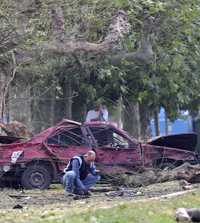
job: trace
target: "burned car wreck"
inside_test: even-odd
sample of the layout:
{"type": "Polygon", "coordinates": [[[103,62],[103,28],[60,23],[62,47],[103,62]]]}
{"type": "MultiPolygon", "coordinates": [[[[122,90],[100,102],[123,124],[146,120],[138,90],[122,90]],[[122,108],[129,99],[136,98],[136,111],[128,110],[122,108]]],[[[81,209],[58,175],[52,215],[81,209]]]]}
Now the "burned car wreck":
{"type": "MultiPolygon", "coordinates": [[[[82,154],[92,149],[95,151],[97,156],[96,161],[98,168],[103,173],[130,173],[134,168],[141,167],[146,167],[156,165],[162,168],[167,165],[172,164],[176,166],[181,164],[186,161],[192,163],[197,163],[198,157],[194,150],[196,137],[193,133],[190,136],[182,135],[182,137],[186,137],[188,142],[190,137],[193,141],[188,144],[188,149],[184,146],[179,147],[179,143],[175,140],[169,144],[169,140],[157,139],[144,144],[131,137],[124,131],[118,128],[110,122],[97,122],[81,123],[65,119],[56,125],[45,130],[26,141],[20,141],[20,138],[12,138],[0,137],[0,179],[1,185],[11,184],[16,185],[21,185],[27,189],[31,189],[38,188],[43,189],[48,188],[51,183],[59,181],[65,167],[71,157],[78,154],[82,154]]],[[[181,143],[181,135],[173,138],[178,138],[181,143]]]]}

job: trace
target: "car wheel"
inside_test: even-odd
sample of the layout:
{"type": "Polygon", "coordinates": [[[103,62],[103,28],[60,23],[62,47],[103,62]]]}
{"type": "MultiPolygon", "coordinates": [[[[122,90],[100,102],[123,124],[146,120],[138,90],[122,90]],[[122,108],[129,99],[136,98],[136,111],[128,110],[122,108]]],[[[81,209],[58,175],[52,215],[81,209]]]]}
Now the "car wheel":
{"type": "Polygon", "coordinates": [[[21,182],[22,186],[26,189],[47,189],[49,186],[51,182],[51,176],[47,168],[43,166],[39,165],[31,165],[33,166],[28,166],[27,168],[22,174],[21,178],[21,182]]]}

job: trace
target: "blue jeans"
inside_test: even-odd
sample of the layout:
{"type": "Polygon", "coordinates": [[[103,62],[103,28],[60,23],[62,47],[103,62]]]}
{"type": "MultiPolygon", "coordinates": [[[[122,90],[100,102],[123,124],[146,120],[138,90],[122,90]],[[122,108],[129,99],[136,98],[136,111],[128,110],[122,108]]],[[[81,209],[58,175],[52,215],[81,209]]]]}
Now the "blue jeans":
{"type": "Polygon", "coordinates": [[[65,191],[73,193],[74,192],[80,193],[83,192],[87,192],[89,189],[91,187],[98,181],[100,180],[100,176],[99,175],[95,175],[89,174],[88,175],[84,180],[81,180],[81,182],[76,178],[76,174],[75,171],[71,170],[73,171],[67,171],[63,177],[63,182],[65,190],[65,191]]]}

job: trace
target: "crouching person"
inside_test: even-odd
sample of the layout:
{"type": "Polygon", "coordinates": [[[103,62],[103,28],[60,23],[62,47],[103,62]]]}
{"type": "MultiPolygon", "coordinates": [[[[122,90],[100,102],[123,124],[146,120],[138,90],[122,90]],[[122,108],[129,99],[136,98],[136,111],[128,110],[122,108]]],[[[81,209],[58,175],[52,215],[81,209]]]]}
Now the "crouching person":
{"type": "Polygon", "coordinates": [[[70,160],[67,166],[64,171],[65,173],[63,177],[63,182],[65,189],[67,195],[77,194],[82,195],[89,195],[89,188],[95,184],[96,182],[100,180],[100,176],[98,174],[99,171],[97,171],[95,166],[94,163],[96,156],[95,152],[91,150],[92,151],[88,151],[85,155],[75,156],[70,160]]]}

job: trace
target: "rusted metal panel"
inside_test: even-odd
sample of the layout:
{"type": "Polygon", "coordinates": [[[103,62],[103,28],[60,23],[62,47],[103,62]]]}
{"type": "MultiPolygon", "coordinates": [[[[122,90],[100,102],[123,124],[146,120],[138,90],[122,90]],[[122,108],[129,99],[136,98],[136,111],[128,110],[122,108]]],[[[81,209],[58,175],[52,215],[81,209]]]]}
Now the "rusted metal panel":
{"type": "Polygon", "coordinates": [[[158,146],[143,144],[142,147],[143,152],[144,156],[144,164],[146,165],[153,164],[153,162],[160,159],[165,160],[183,161],[192,161],[196,159],[196,153],[194,152],[184,150],[173,148],[166,147],[162,146],[158,146]]]}
{"type": "Polygon", "coordinates": [[[184,134],[178,134],[163,136],[158,137],[149,141],[148,144],[153,145],[168,147],[175,148],[183,149],[191,151],[194,151],[197,143],[197,134],[193,133],[186,133],[184,134]]]}

